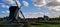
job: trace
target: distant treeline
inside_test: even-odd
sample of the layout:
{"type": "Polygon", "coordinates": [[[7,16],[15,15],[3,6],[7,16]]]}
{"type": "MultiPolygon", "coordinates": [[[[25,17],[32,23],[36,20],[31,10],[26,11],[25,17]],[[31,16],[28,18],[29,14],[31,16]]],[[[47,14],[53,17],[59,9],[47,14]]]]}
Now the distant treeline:
{"type": "MultiPolygon", "coordinates": [[[[30,21],[28,22],[32,22],[43,21],[51,21],[56,20],[60,20],[60,17],[52,18],[47,17],[49,16],[44,16],[44,17],[32,18],[26,18],[26,20],[30,21]]],[[[18,21],[20,22],[24,22],[24,20],[20,17],[18,17],[18,21]]],[[[0,19],[1,20],[8,20],[9,19],[8,15],[7,17],[1,18],[0,19]]]]}

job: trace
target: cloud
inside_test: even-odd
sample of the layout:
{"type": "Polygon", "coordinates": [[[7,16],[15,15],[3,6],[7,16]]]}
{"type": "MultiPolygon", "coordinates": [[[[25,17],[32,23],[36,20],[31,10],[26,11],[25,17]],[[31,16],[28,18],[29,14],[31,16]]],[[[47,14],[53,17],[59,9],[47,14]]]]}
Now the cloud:
{"type": "Polygon", "coordinates": [[[48,3],[44,6],[47,8],[51,10],[54,9],[52,10],[60,11],[60,0],[52,0],[48,1],[48,3]]]}
{"type": "Polygon", "coordinates": [[[51,18],[59,17],[60,16],[60,12],[52,12],[46,15],[49,16],[51,18]]]}
{"type": "Polygon", "coordinates": [[[28,12],[24,13],[25,17],[28,18],[32,18],[43,17],[44,13],[42,12],[28,12]]]}
{"type": "Polygon", "coordinates": [[[5,3],[0,3],[0,5],[4,4],[5,3]]]}
{"type": "Polygon", "coordinates": [[[51,2],[46,5],[46,6],[50,7],[53,6],[51,7],[60,6],[60,3],[55,1],[53,2],[51,2]]]}
{"type": "Polygon", "coordinates": [[[3,14],[5,14],[5,11],[2,11],[3,14]]]}
{"type": "Polygon", "coordinates": [[[11,5],[16,6],[16,1],[17,1],[19,8],[21,5],[19,1],[20,0],[3,0],[3,2],[11,5]]]}
{"type": "MultiPolygon", "coordinates": [[[[19,8],[21,5],[19,1],[20,0],[4,0],[2,1],[8,4],[12,4],[10,5],[16,6],[16,1],[17,1],[19,8]]],[[[30,5],[29,4],[27,1],[23,1],[23,5],[26,6],[30,5]]]]}
{"type": "Polygon", "coordinates": [[[10,13],[8,9],[7,11],[5,12],[9,14],[10,13]]]}
{"type": "Polygon", "coordinates": [[[44,8],[43,10],[37,9],[41,11],[38,12],[43,12],[43,15],[46,15],[50,17],[50,18],[59,17],[60,15],[60,11],[57,10],[57,11],[53,9],[49,9],[51,10],[47,9],[48,10],[45,9],[44,8]]]}
{"type": "Polygon", "coordinates": [[[5,8],[9,8],[9,6],[4,4],[5,3],[0,3],[0,7],[5,8]]]}
{"type": "Polygon", "coordinates": [[[47,0],[47,4],[48,3],[56,0],[47,0]]]}
{"type": "Polygon", "coordinates": [[[59,17],[60,15],[60,0],[48,0],[48,3],[45,5],[46,7],[47,8],[52,12],[49,12],[47,15],[50,17],[59,17]]]}
{"type": "Polygon", "coordinates": [[[1,11],[3,15],[4,14],[9,14],[10,13],[9,10],[5,10],[7,11],[1,11]]]}
{"type": "Polygon", "coordinates": [[[53,10],[50,10],[46,12],[45,11],[45,15],[49,16],[51,18],[59,17],[60,15],[60,11],[58,11],[51,9],[53,10]]]}
{"type": "Polygon", "coordinates": [[[2,4],[1,7],[5,8],[9,8],[9,6],[4,4],[2,4]]]}
{"type": "Polygon", "coordinates": [[[34,6],[39,7],[40,7],[46,4],[46,1],[44,0],[30,0],[33,2],[34,6]]]}
{"type": "Polygon", "coordinates": [[[26,6],[30,5],[29,4],[27,1],[23,1],[23,5],[26,6]]]}
{"type": "MultiPolygon", "coordinates": [[[[20,8],[21,5],[19,1],[20,0],[17,0],[13,1],[15,0],[3,0],[3,2],[14,6],[18,6],[16,5],[16,1],[18,5],[20,8]]],[[[4,7],[8,8],[10,7],[6,5],[2,5],[2,7],[3,7],[6,8],[4,7]]]]}
{"type": "Polygon", "coordinates": [[[15,4],[15,1],[11,0],[3,0],[3,2],[10,4],[15,4]]]}
{"type": "Polygon", "coordinates": [[[60,11],[60,0],[30,0],[33,2],[34,6],[38,7],[42,7],[45,6],[43,7],[50,9],[48,10],[53,10],[51,9],[58,11],[60,11]]]}

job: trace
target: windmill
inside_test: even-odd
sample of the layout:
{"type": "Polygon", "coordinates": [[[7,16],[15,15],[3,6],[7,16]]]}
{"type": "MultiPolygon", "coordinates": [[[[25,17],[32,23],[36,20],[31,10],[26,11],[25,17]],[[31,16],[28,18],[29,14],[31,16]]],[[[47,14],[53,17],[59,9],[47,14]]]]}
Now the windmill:
{"type": "Polygon", "coordinates": [[[19,12],[20,12],[24,19],[24,24],[23,22],[24,26],[22,27],[28,27],[28,22],[25,18],[25,17],[22,12],[21,10],[20,10],[23,5],[23,3],[20,7],[19,4],[17,2],[19,1],[16,0],[15,2],[17,6],[10,6],[9,8],[10,14],[9,12],[9,17],[8,21],[5,21],[4,24],[12,23],[13,22],[18,20],[16,18],[20,17],[19,16],[19,12]]]}
{"type": "Polygon", "coordinates": [[[19,12],[20,12],[24,19],[25,21],[25,18],[21,10],[18,9],[22,9],[20,8],[24,5],[19,6],[19,3],[18,5],[17,0],[15,2],[17,6],[12,6],[9,8],[10,12],[9,19],[10,17],[10,21],[8,22],[14,22],[12,21],[17,20],[15,19],[19,17],[19,12]]]}
{"type": "Polygon", "coordinates": [[[19,17],[19,12],[20,12],[24,19],[24,26],[25,27],[25,26],[28,27],[28,22],[29,21],[25,20],[25,16],[23,14],[21,10],[18,9],[22,9],[20,8],[24,5],[19,6],[19,3],[18,5],[17,0],[15,2],[17,6],[11,6],[10,9],[11,7],[10,12],[9,18],[10,16],[10,21],[8,22],[14,22],[12,21],[17,20],[15,19],[19,17]],[[12,11],[11,12],[11,10],[12,10],[12,11]],[[26,26],[26,24],[27,24],[27,25],[26,26]]]}

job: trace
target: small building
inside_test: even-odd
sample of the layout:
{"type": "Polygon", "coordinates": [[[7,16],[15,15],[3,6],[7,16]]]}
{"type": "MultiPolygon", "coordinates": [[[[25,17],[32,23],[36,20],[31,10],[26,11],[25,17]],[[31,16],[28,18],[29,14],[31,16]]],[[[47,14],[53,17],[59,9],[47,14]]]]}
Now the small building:
{"type": "Polygon", "coordinates": [[[48,19],[49,17],[45,15],[44,16],[44,20],[47,21],[48,21],[48,19]]]}

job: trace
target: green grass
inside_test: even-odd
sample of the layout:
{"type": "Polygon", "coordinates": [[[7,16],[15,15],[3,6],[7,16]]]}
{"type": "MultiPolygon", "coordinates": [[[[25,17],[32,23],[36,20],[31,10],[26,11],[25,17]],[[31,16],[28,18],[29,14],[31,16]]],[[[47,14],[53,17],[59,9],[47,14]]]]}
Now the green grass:
{"type": "MultiPolygon", "coordinates": [[[[47,24],[47,23],[36,23],[36,22],[31,23],[31,25],[30,25],[31,27],[60,27],[60,24],[47,24]]],[[[20,24],[9,24],[8,26],[7,25],[1,24],[1,23],[4,23],[2,21],[0,21],[0,27],[19,27],[19,26],[22,26],[20,24]]],[[[60,22],[60,20],[56,20],[57,22],[60,22]]],[[[23,25],[23,24],[22,25],[23,25]]]]}
{"type": "Polygon", "coordinates": [[[60,27],[60,24],[50,24],[42,23],[37,24],[39,25],[35,24],[35,25],[33,24],[30,26],[35,27],[60,27]]]}
{"type": "MultiPolygon", "coordinates": [[[[37,23],[33,22],[33,24],[32,22],[30,26],[33,27],[60,27],[60,24],[53,24],[41,23],[37,23]]],[[[0,25],[0,27],[19,27],[21,25],[17,24],[12,24],[6,25],[2,24],[4,25],[0,25]]]]}
{"type": "Polygon", "coordinates": [[[19,27],[23,25],[24,24],[18,24],[14,23],[12,24],[0,24],[0,27],[19,27]]]}

